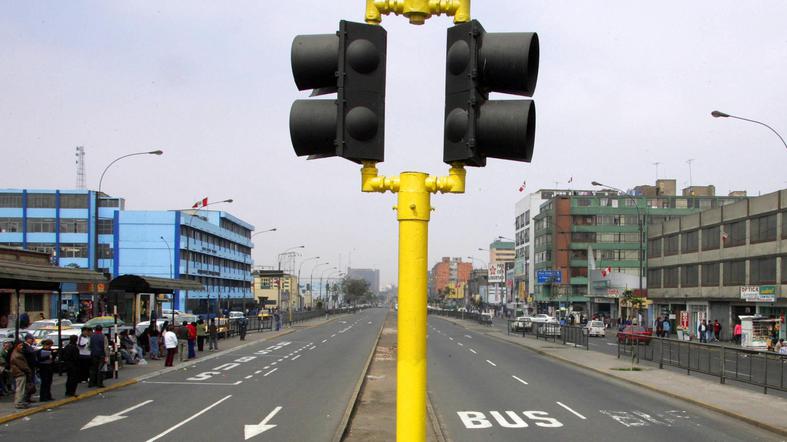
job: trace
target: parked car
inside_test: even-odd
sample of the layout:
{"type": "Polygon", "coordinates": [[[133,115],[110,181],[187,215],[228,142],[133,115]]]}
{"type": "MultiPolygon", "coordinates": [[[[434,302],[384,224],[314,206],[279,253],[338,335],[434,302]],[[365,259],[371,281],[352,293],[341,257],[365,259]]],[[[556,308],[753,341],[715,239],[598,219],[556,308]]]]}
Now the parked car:
{"type": "Polygon", "coordinates": [[[512,330],[515,331],[529,330],[532,329],[532,318],[529,316],[519,316],[513,321],[512,326],[512,330]]]}
{"type": "MultiPolygon", "coordinates": [[[[39,320],[34,322],[28,326],[28,330],[38,329],[52,326],[56,328],[58,324],[58,319],[45,319],[43,320],[39,320]]],[[[72,327],[72,322],[67,319],[61,319],[61,327],[72,327]]]]}
{"type": "Polygon", "coordinates": [[[622,331],[618,332],[617,337],[619,343],[628,344],[638,342],[647,345],[651,342],[652,330],[639,326],[626,325],[622,331]]]}
{"type": "Polygon", "coordinates": [[[587,322],[586,328],[588,332],[588,336],[596,336],[605,337],[606,331],[603,321],[596,320],[592,320],[587,322]]]}
{"type": "Polygon", "coordinates": [[[239,319],[245,317],[244,313],[240,311],[230,311],[228,316],[230,320],[231,319],[239,319]]]}
{"type": "Polygon", "coordinates": [[[546,322],[554,323],[558,323],[557,319],[546,314],[538,314],[530,318],[533,323],[548,323],[546,322]]]}
{"type": "MultiPolygon", "coordinates": [[[[61,329],[61,334],[63,341],[63,347],[68,343],[69,337],[70,335],[79,336],[81,333],[81,329],[77,328],[70,328],[66,329],[61,329]]],[[[59,332],[55,331],[53,332],[49,332],[45,337],[53,341],[53,348],[59,348],[58,333],[59,332]]]]}
{"type": "MultiPolygon", "coordinates": [[[[143,322],[138,322],[136,325],[136,333],[137,335],[141,335],[149,326],[150,325],[150,321],[141,321],[143,322]]],[[[161,334],[162,330],[163,323],[167,320],[163,319],[160,319],[156,320],[156,327],[161,334]]]]}

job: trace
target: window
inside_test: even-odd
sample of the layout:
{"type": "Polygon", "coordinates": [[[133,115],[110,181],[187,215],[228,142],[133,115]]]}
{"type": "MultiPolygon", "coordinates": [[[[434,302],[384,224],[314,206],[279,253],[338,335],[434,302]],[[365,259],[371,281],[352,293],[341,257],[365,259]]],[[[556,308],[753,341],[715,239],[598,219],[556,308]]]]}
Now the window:
{"type": "Polygon", "coordinates": [[[576,225],[593,225],[595,224],[594,220],[594,216],[590,215],[574,215],[573,218],[573,224],[576,225]]]}
{"type": "Polygon", "coordinates": [[[648,278],[647,283],[650,288],[661,288],[662,286],[661,276],[663,271],[659,268],[657,269],[648,269],[648,278]]]}
{"type": "Polygon", "coordinates": [[[572,232],[571,238],[572,242],[580,242],[591,243],[596,242],[596,233],[592,232],[572,232]]]}
{"type": "Polygon", "coordinates": [[[27,249],[33,251],[45,253],[49,254],[50,256],[54,255],[55,248],[55,244],[51,243],[27,243],[27,249]]]}
{"type": "Polygon", "coordinates": [[[648,258],[661,257],[662,255],[662,238],[650,240],[648,242],[648,258]]]}
{"type": "Polygon", "coordinates": [[[87,219],[80,219],[62,218],[60,221],[60,233],[87,233],[87,219]]]}
{"type": "Polygon", "coordinates": [[[696,263],[691,265],[685,265],[681,267],[681,287],[698,287],[698,273],[699,267],[696,263]]]}
{"type": "Polygon", "coordinates": [[[577,206],[584,207],[590,206],[591,205],[591,201],[590,198],[577,198],[577,206]]]}
{"type": "Polygon", "coordinates": [[[61,243],[60,248],[60,258],[86,258],[88,255],[87,244],[71,243],[61,243]]]}
{"type": "Polygon", "coordinates": [[[30,233],[51,233],[55,232],[55,219],[49,218],[28,218],[27,223],[27,231],[30,233]]]}
{"type": "Polygon", "coordinates": [[[679,248],[679,234],[674,234],[664,238],[664,256],[669,256],[678,254],[679,248]]]}
{"type": "Polygon", "coordinates": [[[530,224],[530,210],[527,210],[524,215],[524,225],[526,225],[526,226],[530,224]]]}
{"type": "Polygon", "coordinates": [[[690,253],[698,251],[699,231],[697,229],[692,231],[684,232],[681,242],[682,248],[682,253],[690,253]]]}
{"type": "Polygon", "coordinates": [[[702,264],[702,286],[707,287],[719,287],[719,270],[720,266],[719,263],[712,263],[708,264],[702,264]]]}
{"type": "Polygon", "coordinates": [[[0,233],[7,233],[22,232],[22,218],[0,218],[0,233]]]}
{"type": "Polygon", "coordinates": [[[702,229],[702,251],[710,250],[714,250],[719,248],[720,244],[720,226],[711,227],[702,229]]]}
{"type": "Polygon", "coordinates": [[[787,212],[782,212],[781,219],[782,224],[781,233],[782,239],[787,239],[787,212]]]}
{"type": "Polygon", "coordinates": [[[723,281],[725,286],[740,285],[745,285],[745,260],[739,260],[737,261],[730,261],[724,262],[723,273],[723,281]]]}
{"type": "Polygon", "coordinates": [[[27,208],[55,208],[55,194],[54,193],[50,194],[27,194],[27,208]]]}
{"type": "Polygon", "coordinates": [[[29,312],[32,311],[44,311],[43,294],[25,294],[24,299],[24,309],[29,312]]]}
{"type": "Polygon", "coordinates": [[[85,209],[89,207],[88,202],[88,194],[60,194],[60,208],[65,209],[85,209]]]}
{"type": "Polygon", "coordinates": [[[727,224],[724,227],[724,233],[727,237],[724,243],[725,248],[730,247],[738,246],[746,244],[746,220],[736,222],[727,224]]]}
{"type": "Polygon", "coordinates": [[[119,207],[120,203],[120,199],[114,198],[100,198],[99,201],[99,207],[110,207],[115,208],[119,207]]]}
{"type": "Polygon", "coordinates": [[[98,224],[98,234],[113,234],[113,226],[114,220],[112,219],[99,219],[98,224]]]}
{"type": "Polygon", "coordinates": [[[675,288],[678,286],[679,274],[679,267],[669,267],[663,269],[663,288],[675,288]]]}
{"type": "Polygon", "coordinates": [[[111,248],[109,244],[100,243],[98,246],[98,257],[101,259],[112,259],[113,257],[113,253],[111,248]]]}
{"type": "Polygon", "coordinates": [[[777,232],[777,216],[774,212],[774,214],[764,216],[750,219],[750,243],[756,243],[776,240],[777,232]]]}
{"type": "Polygon", "coordinates": [[[4,193],[0,195],[0,208],[22,208],[22,193],[4,193]]]}
{"type": "Polygon", "coordinates": [[[750,284],[754,285],[763,284],[774,284],[776,281],[776,257],[765,257],[767,258],[750,259],[750,284]]]}

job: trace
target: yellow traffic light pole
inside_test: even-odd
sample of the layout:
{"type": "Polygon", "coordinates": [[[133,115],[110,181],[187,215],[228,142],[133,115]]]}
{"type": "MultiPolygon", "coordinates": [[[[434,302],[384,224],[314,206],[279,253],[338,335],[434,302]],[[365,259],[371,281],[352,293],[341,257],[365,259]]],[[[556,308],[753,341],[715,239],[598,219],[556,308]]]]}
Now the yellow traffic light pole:
{"type": "Polygon", "coordinates": [[[390,192],[399,194],[396,208],[399,225],[399,298],[398,323],[397,389],[397,442],[417,442],[426,440],[426,407],[427,361],[426,337],[427,293],[428,225],[432,209],[429,201],[432,193],[464,193],[466,172],[462,164],[453,164],[447,177],[437,177],[418,172],[404,172],[394,177],[380,177],[374,162],[366,162],[361,169],[363,192],[390,192]]]}

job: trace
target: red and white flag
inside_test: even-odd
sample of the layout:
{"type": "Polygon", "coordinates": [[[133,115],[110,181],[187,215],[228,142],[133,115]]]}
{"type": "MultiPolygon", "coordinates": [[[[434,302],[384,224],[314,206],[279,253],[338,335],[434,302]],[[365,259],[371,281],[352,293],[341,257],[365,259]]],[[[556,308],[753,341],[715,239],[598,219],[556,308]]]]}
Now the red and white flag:
{"type": "Polygon", "coordinates": [[[726,241],[728,239],[728,235],[726,231],[722,230],[721,235],[722,241],[726,241]]]}
{"type": "Polygon", "coordinates": [[[604,278],[612,272],[612,268],[611,267],[607,267],[601,270],[602,279],[603,278],[604,278]]]}
{"type": "Polygon", "coordinates": [[[523,192],[525,190],[526,184],[526,179],[519,188],[519,192],[523,192]]]}
{"type": "Polygon", "coordinates": [[[206,197],[201,200],[196,202],[192,207],[192,208],[196,209],[207,206],[208,204],[208,198],[206,197]]]}

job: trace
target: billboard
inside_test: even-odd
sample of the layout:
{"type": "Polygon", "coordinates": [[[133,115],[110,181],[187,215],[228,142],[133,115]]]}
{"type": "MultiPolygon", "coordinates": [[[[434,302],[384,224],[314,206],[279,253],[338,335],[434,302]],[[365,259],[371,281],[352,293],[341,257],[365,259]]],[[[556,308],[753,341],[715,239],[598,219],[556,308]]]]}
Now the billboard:
{"type": "Polygon", "coordinates": [[[500,263],[498,264],[490,264],[488,270],[488,283],[503,283],[505,279],[505,264],[500,263]]]}

